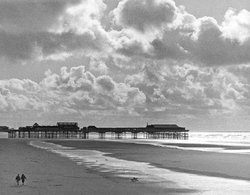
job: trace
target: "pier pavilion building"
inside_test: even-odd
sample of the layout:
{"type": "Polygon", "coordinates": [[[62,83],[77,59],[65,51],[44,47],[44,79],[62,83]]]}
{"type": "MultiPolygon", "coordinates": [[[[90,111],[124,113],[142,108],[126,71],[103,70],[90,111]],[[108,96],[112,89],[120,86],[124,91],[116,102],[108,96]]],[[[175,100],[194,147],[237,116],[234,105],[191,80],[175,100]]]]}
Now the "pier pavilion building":
{"type": "Polygon", "coordinates": [[[78,124],[75,122],[58,122],[57,125],[51,126],[40,126],[40,125],[36,123],[32,126],[21,127],[20,126],[18,130],[9,130],[8,135],[9,138],[32,138],[51,139],[62,139],[77,138],[77,133],[78,135],[79,129],[78,124]]]}

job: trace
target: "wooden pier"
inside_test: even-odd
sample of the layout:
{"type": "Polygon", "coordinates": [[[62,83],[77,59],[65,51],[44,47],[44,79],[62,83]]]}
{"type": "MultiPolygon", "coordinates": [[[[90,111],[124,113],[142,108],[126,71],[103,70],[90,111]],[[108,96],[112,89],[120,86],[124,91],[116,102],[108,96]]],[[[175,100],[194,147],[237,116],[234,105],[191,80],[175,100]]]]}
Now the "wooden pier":
{"type": "Polygon", "coordinates": [[[89,139],[91,134],[96,134],[98,139],[119,139],[128,138],[128,134],[130,139],[138,139],[139,137],[145,139],[188,139],[188,131],[184,127],[180,127],[174,124],[152,124],[145,127],[102,127],[100,128],[93,126],[84,127],[80,129],[77,123],[73,122],[59,122],[54,126],[41,126],[36,123],[32,126],[21,127],[17,130],[8,130],[8,138],[18,138],[41,139],[89,139]]]}

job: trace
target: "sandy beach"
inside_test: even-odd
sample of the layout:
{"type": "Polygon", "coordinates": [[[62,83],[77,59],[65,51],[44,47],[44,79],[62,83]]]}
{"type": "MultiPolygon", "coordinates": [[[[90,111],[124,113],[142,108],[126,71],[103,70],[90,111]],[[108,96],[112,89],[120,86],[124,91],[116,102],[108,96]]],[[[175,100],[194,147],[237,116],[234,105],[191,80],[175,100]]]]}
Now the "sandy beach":
{"type": "MultiPolygon", "coordinates": [[[[212,152],[189,151],[166,148],[143,144],[138,144],[108,141],[97,141],[89,140],[79,141],[66,140],[68,141],[53,140],[54,146],[65,146],[70,148],[49,151],[31,146],[29,140],[16,140],[0,139],[0,168],[1,172],[0,177],[0,195],[19,194],[31,195],[42,194],[112,194],[203,194],[202,188],[205,182],[211,182],[221,181],[221,187],[236,184],[235,188],[237,192],[237,185],[242,186],[241,182],[247,186],[250,180],[250,170],[248,169],[250,160],[249,155],[233,154],[224,154],[212,152]],[[138,182],[131,182],[130,178],[123,175],[129,175],[126,170],[134,167],[134,171],[145,172],[147,179],[142,176],[138,182]],[[17,186],[14,179],[17,173],[21,174],[24,173],[27,177],[27,184],[23,186],[17,186]],[[196,185],[189,187],[178,186],[178,180],[183,180],[185,184],[187,180],[193,180],[196,185]],[[105,153],[105,160],[100,155],[91,160],[91,155],[86,155],[92,151],[101,152],[105,153]],[[115,174],[116,170],[112,170],[112,160],[116,160],[114,164],[118,170],[119,174],[115,174]],[[141,168],[146,165],[152,171],[150,172],[141,168]],[[76,156],[84,154],[84,161],[76,156]],[[171,170],[163,174],[164,170],[171,170]],[[68,152],[74,152],[73,155],[68,152]],[[177,182],[176,186],[173,182],[177,182]]],[[[214,184],[210,183],[204,191],[209,193],[209,186],[214,184]]],[[[231,194],[247,194],[245,190],[240,192],[231,194]]],[[[38,143],[43,142],[34,140],[33,142],[38,143]]],[[[52,143],[51,140],[43,143],[52,143]]],[[[224,194],[219,192],[211,194],[224,194]]],[[[246,190],[250,190],[248,186],[246,190]]]]}
{"type": "Polygon", "coordinates": [[[70,194],[74,195],[87,194],[167,194],[174,194],[177,192],[185,193],[185,190],[179,189],[160,189],[140,183],[133,183],[128,179],[123,179],[107,174],[102,174],[97,171],[89,169],[83,166],[79,166],[70,160],[51,153],[44,150],[38,149],[28,145],[29,140],[16,140],[0,139],[0,187],[0,195],[7,195],[21,194],[28,195],[53,195],[70,194]],[[24,173],[27,177],[27,183],[23,186],[17,186],[14,178],[18,173],[20,174],[24,173]]]}

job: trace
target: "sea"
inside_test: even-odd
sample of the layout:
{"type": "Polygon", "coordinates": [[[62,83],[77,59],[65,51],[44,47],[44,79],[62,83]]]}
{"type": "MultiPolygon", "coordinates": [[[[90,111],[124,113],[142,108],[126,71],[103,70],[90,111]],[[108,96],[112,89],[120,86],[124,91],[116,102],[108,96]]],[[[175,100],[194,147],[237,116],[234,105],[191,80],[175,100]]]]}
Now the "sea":
{"type": "MultiPolygon", "coordinates": [[[[246,154],[250,154],[250,131],[229,131],[231,132],[223,131],[211,131],[209,132],[189,132],[189,138],[186,140],[162,139],[143,139],[143,134],[138,134],[138,139],[131,139],[131,134],[126,134],[121,140],[111,139],[109,135],[106,136],[107,140],[112,141],[116,141],[129,142],[141,144],[149,144],[161,147],[176,148],[176,149],[189,150],[207,151],[216,152],[233,153],[246,154]]],[[[90,134],[89,139],[98,140],[98,134],[90,134]]],[[[8,138],[8,134],[4,132],[0,132],[0,138],[8,138]]]]}
{"type": "Polygon", "coordinates": [[[0,139],[3,138],[8,138],[8,133],[4,132],[0,132],[0,139]]]}

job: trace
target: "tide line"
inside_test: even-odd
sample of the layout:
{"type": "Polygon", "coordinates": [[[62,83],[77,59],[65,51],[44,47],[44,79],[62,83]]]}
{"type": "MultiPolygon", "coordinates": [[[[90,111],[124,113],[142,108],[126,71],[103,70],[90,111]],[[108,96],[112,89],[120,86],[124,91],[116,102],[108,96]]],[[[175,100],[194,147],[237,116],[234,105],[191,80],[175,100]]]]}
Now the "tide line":
{"type": "Polygon", "coordinates": [[[66,147],[59,145],[45,142],[35,141],[31,141],[30,144],[31,145],[38,148],[44,149],[70,159],[79,165],[83,165],[101,172],[113,174],[118,177],[127,178],[137,177],[141,183],[142,182],[152,184],[160,187],[167,188],[181,188],[191,190],[198,190],[195,192],[191,192],[191,194],[202,194],[206,195],[211,194],[250,194],[250,181],[232,179],[208,176],[197,175],[195,174],[177,172],[166,169],[153,166],[146,162],[140,162],[125,160],[118,159],[113,157],[107,156],[108,153],[104,153],[96,150],[88,150],[78,149],[70,147],[66,147]]]}

